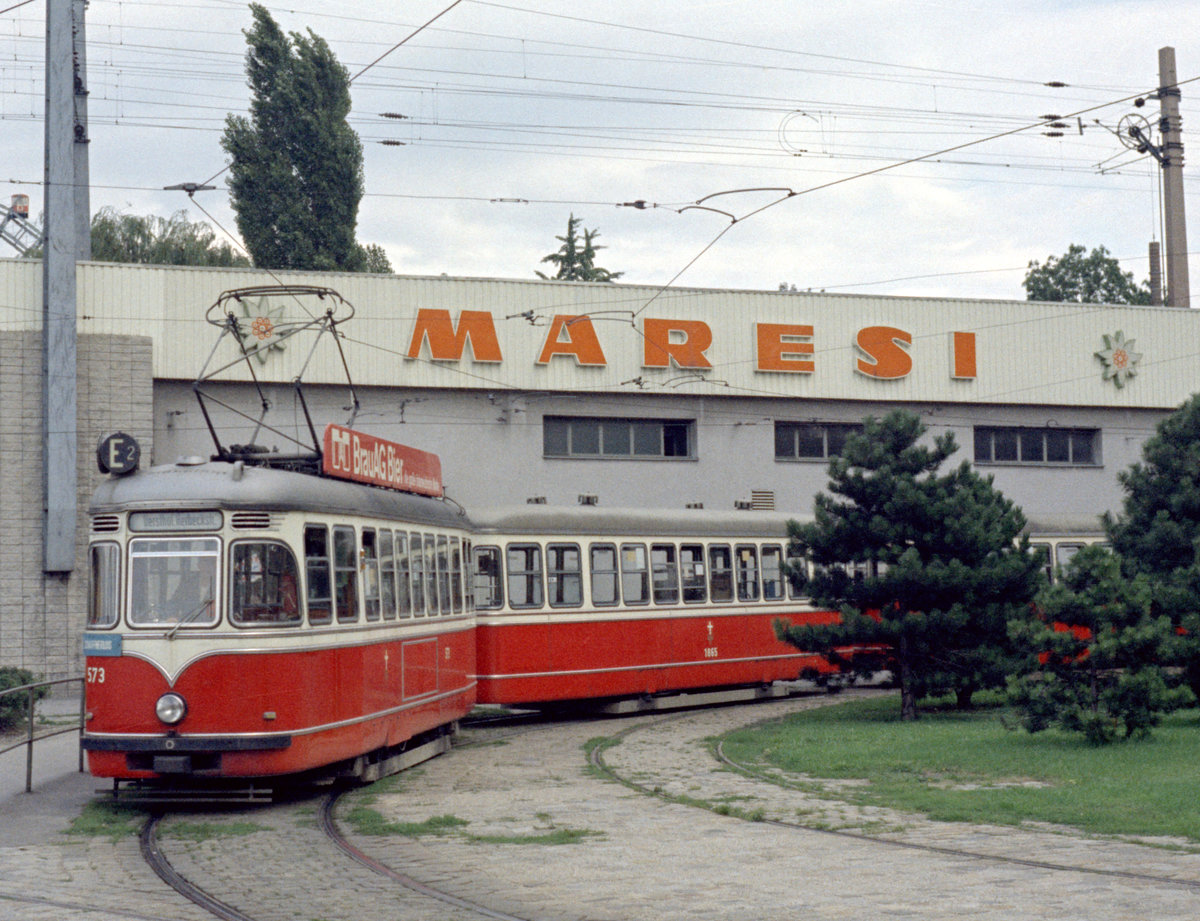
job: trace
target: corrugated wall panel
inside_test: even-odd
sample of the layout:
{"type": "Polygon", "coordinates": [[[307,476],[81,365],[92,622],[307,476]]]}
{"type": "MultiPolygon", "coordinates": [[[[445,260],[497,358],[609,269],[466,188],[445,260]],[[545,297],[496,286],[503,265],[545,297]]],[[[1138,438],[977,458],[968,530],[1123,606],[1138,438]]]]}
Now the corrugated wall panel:
{"type": "MultiPolygon", "coordinates": [[[[1175,406],[1200,387],[1194,367],[1200,348],[1200,310],[910,298],[814,293],[793,294],[505,280],[301,273],[93,264],[80,265],[80,331],[153,336],[156,378],[194,379],[220,332],[204,321],[205,312],[223,290],[282,281],[332,287],[355,306],[355,319],[340,328],[353,379],[358,385],[776,397],[877,401],[1063,405],[1165,408],[1175,406]],[[408,357],[419,310],[445,311],[456,324],[466,310],[488,315],[502,361],[474,361],[470,347],[456,360],[435,360],[420,342],[416,359],[408,357]],[[645,366],[646,319],[699,324],[712,341],[702,352],[711,369],[645,366]],[[811,373],[775,372],[760,369],[756,323],[811,327],[811,373]],[[912,365],[903,377],[882,381],[855,370],[866,354],[855,342],[861,331],[875,327],[894,328],[910,339],[902,351],[912,365]],[[559,341],[592,337],[603,354],[603,367],[580,366],[570,354],[537,361],[553,332],[554,317],[586,317],[559,333],[559,341]],[[1119,330],[1142,357],[1124,388],[1103,377],[1103,365],[1096,355],[1119,330]],[[975,377],[954,378],[950,346],[957,331],[974,337],[975,377]]],[[[0,259],[0,282],[10,317],[40,318],[40,265],[0,259]]],[[[256,368],[265,381],[290,382],[308,356],[307,344],[294,339],[256,368]]],[[[305,370],[306,381],[340,383],[345,377],[336,351],[322,347],[305,370]]],[[[237,357],[237,348],[231,340],[220,347],[223,361],[237,357]]]]}
{"type": "Polygon", "coordinates": [[[40,260],[14,259],[0,259],[0,331],[23,331],[40,329],[42,313],[42,266],[40,260]]]}

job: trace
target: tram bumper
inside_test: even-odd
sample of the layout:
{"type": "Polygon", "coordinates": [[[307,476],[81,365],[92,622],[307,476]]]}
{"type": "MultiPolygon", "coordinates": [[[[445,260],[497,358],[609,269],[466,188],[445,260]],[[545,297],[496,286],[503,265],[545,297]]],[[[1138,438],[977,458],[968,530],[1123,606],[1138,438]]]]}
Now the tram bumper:
{"type": "Polygon", "coordinates": [[[293,741],[290,734],[255,736],[112,736],[89,735],[85,733],[81,740],[81,749],[91,752],[124,753],[128,770],[174,775],[216,775],[221,773],[221,759],[223,754],[279,751],[290,747],[293,741]]]}

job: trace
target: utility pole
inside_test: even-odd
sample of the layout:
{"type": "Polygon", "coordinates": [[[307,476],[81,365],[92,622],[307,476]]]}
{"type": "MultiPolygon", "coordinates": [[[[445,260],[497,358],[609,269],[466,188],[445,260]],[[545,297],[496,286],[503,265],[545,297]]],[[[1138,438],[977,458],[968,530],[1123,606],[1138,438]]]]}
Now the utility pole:
{"type": "Polygon", "coordinates": [[[76,251],[78,260],[89,261],[92,255],[90,233],[91,214],[90,207],[90,185],[88,117],[88,93],[87,86],[85,16],[88,0],[72,0],[73,54],[73,92],[74,114],[73,138],[74,144],[74,188],[76,251]]]}
{"type": "Polygon", "coordinates": [[[44,231],[43,270],[43,386],[42,415],[44,462],[43,482],[45,506],[43,571],[67,574],[75,568],[75,534],[77,522],[77,396],[76,259],[90,255],[89,229],[87,192],[80,203],[80,188],[87,189],[86,79],[83,68],[83,18],[86,0],[46,0],[44,231]]]}
{"type": "Polygon", "coordinates": [[[1159,241],[1150,241],[1149,246],[1149,279],[1151,294],[1150,305],[1163,306],[1162,285],[1162,265],[1159,241]]]}
{"type": "Polygon", "coordinates": [[[1168,306],[1188,308],[1190,304],[1189,279],[1183,180],[1182,172],[1184,160],[1179,103],[1181,94],[1177,82],[1174,47],[1163,47],[1158,52],[1160,81],[1158,92],[1161,107],[1160,128],[1162,139],[1160,160],[1163,176],[1167,288],[1166,302],[1168,306]]]}

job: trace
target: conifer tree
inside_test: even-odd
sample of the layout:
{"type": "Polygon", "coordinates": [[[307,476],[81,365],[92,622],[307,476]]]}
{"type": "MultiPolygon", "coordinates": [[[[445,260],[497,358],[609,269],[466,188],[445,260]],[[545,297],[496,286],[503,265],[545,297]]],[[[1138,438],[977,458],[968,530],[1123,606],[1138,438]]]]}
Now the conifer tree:
{"type": "Polygon", "coordinates": [[[928,693],[954,691],[965,706],[976,689],[1002,686],[1014,653],[1008,634],[1008,620],[1025,616],[1041,580],[1039,560],[1020,536],[1026,521],[1019,509],[965,462],[945,474],[938,471],[957,448],[952,432],[934,439],[932,446],[917,443],[925,429],[917,416],[899,410],[880,420],[868,417],[861,432],[849,437],[841,455],[829,461],[830,492],[817,495],[813,523],[789,523],[792,553],[809,557],[815,573],[804,581],[815,605],[840,608],[841,621],[827,625],[792,627],[776,625],[781,638],[802,649],[821,652],[842,666],[863,672],[879,666],[870,655],[845,656],[838,652],[848,646],[884,644],[901,689],[902,719],[915,719],[917,698],[928,693]]]}
{"type": "Polygon", "coordinates": [[[556,280],[610,282],[622,276],[622,272],[613,272],[595,265],[597,251],[605,247],[596,245],[594,241],[599,235],[598,230],[584,228],[582,242],[576,231],[576,226],[583,221],[571,214],[568,221],[567,235],[555,237],[563,244],[558,251],[547,255],[540,261],[554,264],[559,268],[554,276],[549,276],[539,271],[535,272],[540,279],[552,278],[556,280]]]}
{"type": "Polygon", "coordinates": [[[1179,639],[1169,617],[1151,614],[1151,582],[1144,574],[1129,579],[1121,573],[1119,559],[1104,547],[1090,546],[1077,553],[1054,586],[1049,587],[1038,596],[1039,617],[1013,624],[1012,635],[1027,651],[1023,669],[1009,680],[1009,698],[1019,712],[1021,725],[1032,733],[1054,726],[1081,733],[1093,744],[1106,744],[1120,736],[1146,736],[1164,713],[1195,701],[1189,688],[1170,685],[1163,663],[1173,659],[1179,639]]]}
{"type": "Polygon", "coordinates": [[[1184,666],[1190,688],[1200,696],[1200,394],[1193,396],[1157,426],[1156,433],[1143,445],[1142,460],[1118,475],[1125,494],[1120,516],[1105,515],[1105,527],[1128,578],[1140,573],[1150,578],[1152,612],[1169,618],[1180,634],[1179,660],[1167,664],[1184,666]]]}

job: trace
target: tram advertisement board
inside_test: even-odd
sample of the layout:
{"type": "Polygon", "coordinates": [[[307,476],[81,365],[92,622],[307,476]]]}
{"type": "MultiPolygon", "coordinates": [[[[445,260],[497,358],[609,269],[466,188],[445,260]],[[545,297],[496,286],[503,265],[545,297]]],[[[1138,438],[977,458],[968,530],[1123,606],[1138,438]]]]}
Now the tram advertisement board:
{"type": "Polygon", "coordinates": [[[322,470],[327,475],[438,498],[443,495],[440,459],[437,455],[350,429],[336,424],[328,424],[324,432],[322,470]]]}

